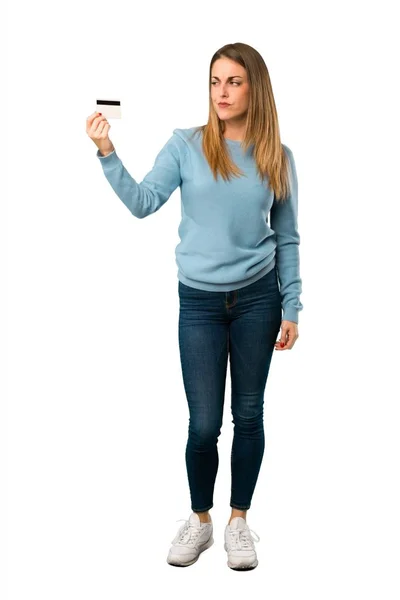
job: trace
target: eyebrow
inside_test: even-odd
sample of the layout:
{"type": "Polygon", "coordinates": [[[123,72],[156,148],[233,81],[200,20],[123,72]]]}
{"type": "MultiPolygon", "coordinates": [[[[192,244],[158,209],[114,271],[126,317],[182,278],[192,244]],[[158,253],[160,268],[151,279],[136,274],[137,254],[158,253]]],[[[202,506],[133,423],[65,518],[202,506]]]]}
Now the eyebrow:
{"type": "MultiPolygon", "coordinates": [[[[231,76],[227,78],[229,79],[227,80],[232,79],[237,77],[244,78],[241,76],[231,76]]],[[[212,76],[213,79],[217,79],[219,81],[221,80],[216,76],[212,76]]]]}

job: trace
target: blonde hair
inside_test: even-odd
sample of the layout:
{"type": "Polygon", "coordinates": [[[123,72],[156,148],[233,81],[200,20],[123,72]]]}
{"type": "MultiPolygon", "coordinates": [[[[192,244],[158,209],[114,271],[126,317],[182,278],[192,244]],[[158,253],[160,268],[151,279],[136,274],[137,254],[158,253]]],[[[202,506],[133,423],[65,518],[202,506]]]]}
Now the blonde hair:
{"type": "Polygon", "coordinates": [[[289,173],[290,163],[280,139],[278,118],[270,79],[267,67],[261,55],[252,47],[243,43],[232,43],[224,46],[215,52],[210,62],[209,75],[209,115],[207,124],[195,128],[194,134],[203,133],[202,149],[216,181],[219,172],[224,180],[231,180],[231,175],[240,177],[243,173],[231,159],[223,135],[225,128],[224,122],[220,120],[211,100],[211,80],[212,66],[217,59],[226,58],[233,60],[246,69],[249,86],[249,104],[247,114],[245,138],[242,143],[242,148],[246,151],[254,142],[254,149],[253,154],[259,176],[263,181],[266,175],[269,181],[269,187],[274,191],[276,201],[284,201],[290,193],[289,173]]]}

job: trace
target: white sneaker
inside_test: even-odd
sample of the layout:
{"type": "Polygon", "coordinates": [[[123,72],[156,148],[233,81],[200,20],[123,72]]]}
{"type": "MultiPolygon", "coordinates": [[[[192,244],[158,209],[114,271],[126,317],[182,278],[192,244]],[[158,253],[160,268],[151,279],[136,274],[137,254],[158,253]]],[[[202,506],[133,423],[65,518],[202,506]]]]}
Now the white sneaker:
{"type": "Polygon", "coordinates": [[[248,526],[245,519],[241,517],[236,517],[225,527],[225,542],[224,547],[228,554],[228,565],[231,569],[238,570],[247,570],[254,569],[258,564],[256,553],[254,546],[254,541],[260,541],[259,537],[253,530],[253,533],[259,538],[255,540],[251,535],[251,531],[248,526]]]}
{"type": "Polygon", "coordinates": [[[213,526],[212,521],[209,523],[201,523],[198,515],[194,511],[180,528],[176,536],[172,541],[172,545],[167,558],[167,562],[174,566],[188,566],[197,561],[200,554],[214,543],[213,534],[213,526]]]}

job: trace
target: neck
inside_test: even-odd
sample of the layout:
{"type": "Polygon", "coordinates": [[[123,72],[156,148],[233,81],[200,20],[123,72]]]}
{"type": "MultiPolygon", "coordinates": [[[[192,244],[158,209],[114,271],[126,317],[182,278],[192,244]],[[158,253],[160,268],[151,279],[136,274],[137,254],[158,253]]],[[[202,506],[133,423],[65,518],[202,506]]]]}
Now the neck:
{"type": "Polygon", "coordinates": [[[223,132],[223,136],[226,138],[236,141],[241,141],[244,139],[245,133],[245,126],[240,124],[236,125],[237,126],[225,123],[225,127],[223,132]]]}

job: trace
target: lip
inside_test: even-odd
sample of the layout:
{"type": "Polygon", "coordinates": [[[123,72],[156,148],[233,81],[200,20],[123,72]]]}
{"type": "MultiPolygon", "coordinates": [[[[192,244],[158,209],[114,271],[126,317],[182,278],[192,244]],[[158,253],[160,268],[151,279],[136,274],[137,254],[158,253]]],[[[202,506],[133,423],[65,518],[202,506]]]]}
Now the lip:
{"type": "Polygon", "coordinates": [[[231,105],[228,103],[218,103],[218,106],[222,107],[226,107],[231,105]]]}

